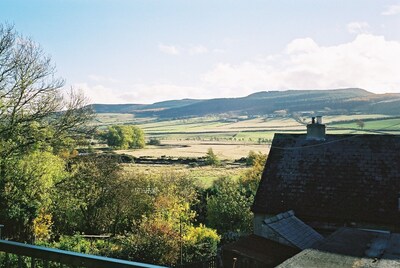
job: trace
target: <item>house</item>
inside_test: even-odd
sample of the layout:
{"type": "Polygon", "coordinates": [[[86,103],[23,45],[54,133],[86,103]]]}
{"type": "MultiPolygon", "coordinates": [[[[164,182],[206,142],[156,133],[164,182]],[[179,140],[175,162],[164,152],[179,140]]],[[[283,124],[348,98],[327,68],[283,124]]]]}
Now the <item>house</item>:
{"type": "Polygon", "coordinates": [[[264,221],[263,230],[262,235],[250,235],[242,238],[236,242],[222,246],[222,256],[224,267],[232,267],[235,263],[235,267],[274,267],[287,259],[292,257],[303,250],[309,248],[318,242],[322,241],[323,237],[295,216],[293,211],[288,211],[269,218],[264,221]]]}
{"type": "Polygon", "coordinates": [[[236,243],[223,247],[224,263],[233,264],[237,267],[253,267],[263,262],[265,267],[269,267],[273,264],[283,268],[296,267],[400,267],[400,236],[399,232],[400,228],[400,136],[392,135],[350,135],[326,134],[326,127],[318,116],[307,127],[307,134],[275,134],[259,186],[252,208],[254,215],[254,236],[246,237],[236,243]],[[286,253],[276,258],[270,257],[281,250],[286,253]]]}
{"type": "Polygon", "coordinates": [[[263,223],[261,236],[270,240],[275,241],[281,244],[285,245],[301,250],[308,248],[320,241],[323,240],[323,236],[318,233],[313,229],[295,216],[293,211],[286,211],[288,212],[281,213],[275,216],[266,218],[263,223]]]}
{"type": "Polygon", "coordinates": [[[382,229],[399,232],[400,228],[400,136],[392,135],[326,134],[325,126],[320,117],[307,126],[307,134],[275,134],[254,202],[252,208],[254,215],[254,234],[262,235],[265,220],[278,214],[291,210],[295,211],[297,217],[321,233],[330,233],[344,226],[377,229],[382,229]]]}
{"type": "Polygon", "coordinates": [[[311,247],[302,251],[296,255],[288,259],[276,267],[283,268],[307,268],[312,267],[327,268],[338,267],[343,268],[366,267],[382,268],[395,267],[400,267],[400,234],[385,232],[381,232],[362,230],[351,228],[341,228],[325,239],[317,243],[311,247]]]}
{"type": "Polygon", "coordinates": [[[253,234],[242,238],[235,242],[230,244],[224,245],[222,249],[222,253],[223,267],[235,267],[240,268],[244,267],[261,268],[275,267],[290,258],[301,252],[297,248],[282,244],[253,234]]]}

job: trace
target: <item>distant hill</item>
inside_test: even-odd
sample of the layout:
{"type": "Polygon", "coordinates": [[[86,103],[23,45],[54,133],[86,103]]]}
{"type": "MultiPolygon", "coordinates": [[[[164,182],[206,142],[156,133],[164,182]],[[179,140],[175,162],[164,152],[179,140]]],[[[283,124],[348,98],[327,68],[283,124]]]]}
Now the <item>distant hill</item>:
{"type": "Polygon", "coordinates": [[[321,114],[370,113],[376,113],[394,115],[400,115],[400,94],[375,94],[359,88],[350,88],[346,89],[320,90],[298,90],[276,91],[266,91],[254,93],[248,96],[239,98],[223,98],[203,100],[188,99],[178,100],[170,100],[147,105],[141,104],[118,104],[114,105],[100,104],[95,104],[92,106],[97,113],[132,113],[139,117],[146,117],[153,116],[161,118],[176,118],[202,116],[213,114],[240,115],[262,115],[286,112],[288,113],[317,112],[321,114]]]}
{"type": "Polygon", "coordinates": [[[196,103],[203,100],[185,99],[180,100],[171,100],[159,102],[152,104],[91,104],[92,108],[98,113],[134,113],[141,112],[158,111],[167,109],[176,108],[196,103]]]}

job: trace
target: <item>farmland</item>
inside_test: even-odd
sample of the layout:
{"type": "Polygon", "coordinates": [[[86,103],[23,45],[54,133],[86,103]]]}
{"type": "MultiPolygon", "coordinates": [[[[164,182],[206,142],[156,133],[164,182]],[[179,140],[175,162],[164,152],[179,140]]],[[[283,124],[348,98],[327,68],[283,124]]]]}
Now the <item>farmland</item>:
{"type": "MultiPolygon", "coordinates": [[[[310,121],[309,117],[292,118],[288,117],[262,118],[264,117],[249,118],[245,117],[225,118],[214,116],[169,120],[158,120],[154,118],[136,118],[130,114],[98,114],[95,122],[98,126],[103,127],[113,124],[134,124],[140,127],[145,131],[147,139],[156,138],[162,143],[158,146],[148,145],[145,149],[131,150],[122,150],[117,152],[139,157],[147,157],[152,158],[168,157],[177,158],[182,157],[196,158],[204,156],[209,148],[213,149],[214,153],[221,159],[229,161],[246,157],[250,150],[267,154],[273,137],[274,133],[305,133],[306,124],[310,121]]],[[[400,130],[400,118],[376,114],[347,115],[327,116],[322,119],[327,126],[327,133],[336,134],[363,133],[367,134],[376,133],[397,134],[400,130]],[[365,124],[362,128],[357,124],[360,120],[365,124]]]]}

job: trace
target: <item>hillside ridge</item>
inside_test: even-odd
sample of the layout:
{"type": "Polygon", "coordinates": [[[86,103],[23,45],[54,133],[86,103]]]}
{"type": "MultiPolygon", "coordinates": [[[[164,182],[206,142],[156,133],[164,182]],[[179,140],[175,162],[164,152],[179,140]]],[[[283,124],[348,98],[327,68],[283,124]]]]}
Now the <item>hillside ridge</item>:
{"type": "Polygon", "coordinates": [[[92,106],[96,113],[129,113],[139,117],[180,118],[202,116],[217,114],[236,115],[234,116],[246,115],[251,116],[277,114],[278,113],[305,113],[334,114],[357,113],[376,113],[392,115],[400,115],[400,93],[396,93],[376,94],[360,88],[347,88],[343,89],[317,90],[297,90],[275,91],[277,90],[255,92],[247,96],[234,98],[194,99],[168,100],[151,104],[93,104],[92,106]]]}

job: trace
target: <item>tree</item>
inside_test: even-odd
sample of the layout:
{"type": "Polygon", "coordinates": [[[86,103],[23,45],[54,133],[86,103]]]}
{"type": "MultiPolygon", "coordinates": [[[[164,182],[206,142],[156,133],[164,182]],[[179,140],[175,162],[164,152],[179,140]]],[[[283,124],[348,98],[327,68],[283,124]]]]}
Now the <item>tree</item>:
{"type": "Polygon", "coordinates": [[[133,130],[133,134],[132,143],[130,144],[130,148],[144,148],[145,146],[145,135],[143,131],[143,130],[136,126],[131,126],[132,130],[133,130]]]}
{"type": "Polygon", "coordinates": [[[6,176],[1,178],[2,187],[1,192],[1,199],[2,205],[0,209],[0,216],[3,224],[7,226],[6,233],[11,238],[27,241],[33,239],[34,230],[33,228],[35,220],[45,215],[49,215],[49,208],[51,204],[51,197],[53,186],[65,176],[64,167],[64,161],[58,157],[48,152],[37,152],[27,155],[19,159],[8,160],[4,172],[6,176]]]}
{"type": "Polygon", "coordinates": [[[359,119],[356,123],[359,128],[362,129],[366,126],[365,125],[364,121],[360,120],[359,119]]]}
{"type": "Polygon", "coordinates": [[[92,118],[92,111],[86,104],[86,100],[83,95],[72,90],[67,99],[61,92],[64,83],[63,79],[55,77],[55,68],[52,64],[50,57],[46,56],[40,47],[31,40],[18,35],[11,26],[0,25],[0,125],[1,153],[3,158],[16,153],[21,153],[50,146],[55,149],[64,146],[66,142],[71,142],[70,138],[76,138],[85,136],[88,130],[85,123],[92,118]]]}
{"type": "Polygon", "coordinates": [[[150,138],[150,139],[147,144],[150,145],[159,146],[161,145],[161,141],[159,139],[155,138],[150,138]]]}
{"type": "Polygon", "coordinates": [[[183,249],[185,257],[184,256],[185,262],[198,262],[209,259],[216,255],[218,243],[220,242],[220,237],[214,229],[208,228],[201,224],[197,227],[193,226],[189,226],[186,231],[185,235],[183,237],[184,249],[183,249]]]}
{"type": "Polygon", "coordinates": [[[207,200],[207,220],[210,227],[217,229],[218,233],[221,234],[226,242],[235,238],[231,236],[238,236],[244,234],[250,233],[252,229],[252,214],[250,210],[250,207],[253,201],[253,196],[247,197],[243,191],[242,191],[238,182],[228,178],[223,177],[214,182],[212,190],[213,195],[207,200]]]}
{"type": "Polygon", "coordinates": [[[108,146],[121,149],[144,148],[145,144],[145,136],[143,130],[136,126],[121,126],[117,125],[108,127],[108,131],[104,135],[108,146]]]}
{"type": "Polygon", "coordinates": [[[260,152],[256,153],[254,151],[250,151],[246,160],[246,164],[252,167],[245,171],[239,178],[239,184],[246,194],[246,197],[255,196],[261,177],[265,164],[267,155],[260,152]]]}
{"type": "Polygon", "coordinates": [[[60,233],[67,233],[82,232],[90,234],[97,234],[109,231],[115,216],[106,212],[117,211],[116,206],[117,195],[123,185],[119,175],[120,168],[116,159],[106,156],[89,155],[70,160],[69,167],[70,176],[66,177],[58,183],[54,199],[53,214],[60,233]]]}
{"type": "Polygon", "coordinates": [[[211,149],[210,147],[207,151],[205,163],[208,165],[212,165],[216,166],[220,165],[220,161],[213,151],[212,147],[211,149]]]}
{"type": "MultiPolygon", "coordinates": [[[[9,235],[23,240],[27,239],[32,230],[33,221],[46,203],[48,194],[55,180],[55,172],[51,171],[52,165],[61,160],[54,156],[64,149],[72,150],[77,141],[84,139],[90,134],[92,129],[87,127],[85,123],[91,119],[93,114],[90,108],[86,104],[86,100],[83,95],[73,90],[66,97],[62,92],[64,80],[55,76],[55,68],[50,59],[37,44],[31,40],[20,35],[10,26],[0,24],[0,212],[2,220],[7,222],[9,235]],[[12,195],[9,189],[15,189],[19,194],[12,195]],[[17,228],[24,222],[25,230],[17,228]]],[[[61,166],[57,164],[53,168],[61,166]]]]}

